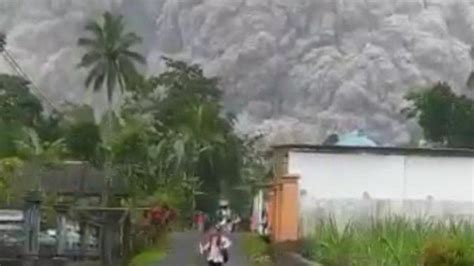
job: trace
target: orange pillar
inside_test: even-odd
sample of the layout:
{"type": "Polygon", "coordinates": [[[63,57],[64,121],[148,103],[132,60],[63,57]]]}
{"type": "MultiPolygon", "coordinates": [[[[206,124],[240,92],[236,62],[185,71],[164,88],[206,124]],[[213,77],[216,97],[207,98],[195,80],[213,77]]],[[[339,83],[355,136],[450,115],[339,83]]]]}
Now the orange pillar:
{"type": "Polygon", "coordinates": [[[278,197],[277,196],[276,224],[274,239],[276,242],[287,241],[293,241],[298,239],[299,210],[299,189],[298,182],[299,176],[295,175],[286,175],[278,179],[277,189],[278,197]]]}
{"type": "Polygon", "coordinates": [[[272,205],[273,209],[272,226],[271,233],[272,231],[272,239],[276,239],[277,235],[279,231],[279,224],[280,208],[279,203],[280,193],[278,189],[278,183],[274,184],[272,188],[273,194],[273,200],[272,205]]]}
{"type": "Polygon", "coordinates": [[[276,188],[278,192],[279,197],[278,198],[278,204],[277,202],[278,208],[277,227],[276,236],[276,240],[279,241],[281,234],[282,230],[283,230],[282,226],[283,226],[282,220],[285,215],[283,207],[283,200],[285,196],[284,195],[284,188],[283,183],[279,182],[276,188]]]}

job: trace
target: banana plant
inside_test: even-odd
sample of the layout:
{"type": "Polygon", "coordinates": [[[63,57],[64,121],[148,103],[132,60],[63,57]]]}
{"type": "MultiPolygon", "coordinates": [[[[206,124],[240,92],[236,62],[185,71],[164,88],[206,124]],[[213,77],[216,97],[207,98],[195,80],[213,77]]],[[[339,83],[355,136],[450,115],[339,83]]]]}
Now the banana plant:
{"type": "Polygon", "coordinates": [[[17,181],[16,179],[18,176],[19,172],[23,165],[23,161],[17,157],[9,157],[0,159],[0,194],[3,196],[2,201],[3,199],[8,206],[11,202],[11,187],[12,183],[17,181]]]}
{"type": "Polygon", "coordinates": [[[62,138],[52,142],[41,141],[37,133],[32,128],[24,128],[26,138],[16,141],[17,151],[22,160],[29,165],[29,173],[27,174],[35,175],[35,189],[41,189],[41,185],[40,178],[46,169],[50,168],[61,163],[62,159],[62,156],[66,154],[66,147],[62,138]]]}

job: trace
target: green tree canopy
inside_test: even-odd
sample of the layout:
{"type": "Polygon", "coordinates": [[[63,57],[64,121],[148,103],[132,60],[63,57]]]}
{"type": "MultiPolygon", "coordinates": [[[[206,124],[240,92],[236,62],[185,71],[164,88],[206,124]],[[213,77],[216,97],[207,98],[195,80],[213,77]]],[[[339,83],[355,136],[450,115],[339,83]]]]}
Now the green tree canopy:
{"type": "Polygon", "coordinates": [[[32,94],[28,86],[29,82],[20,77],[4,74],[0,74],[0,119],[6,122],[18,122],[31,127],[40,117],[43,110],[42,104],[36,96],[32,94]]]}
{"type": "Polygon", "coordinates": [[[96,156],[101,142],[101,138],[99,129],[98,125],[92,122],[83,122],[71,125],[66,131],[65,140],[66,146],[70,155],[74,158],[82,160],[90,161],[94,160],[96,156]]]}
{"type": "Polygon", "coordinates": [[[443,144],[452,147],[459,147],[474,148],[474,101],[463,95],[456,95],[448,84],[444,83],[438,83],[429,89],[408,94],[406,98],[412,103],[412,106],[406,110],[409,118],[416,118],[424,133],[425,138],[430,141],[443,144]]]}
{"type": "Polygon", "coordinates": [[[39,167],[47,167],[51,165],[58,164],[61,160],[62,156],[66,153],[66,150],[63,139],[59,139],[53,142],[46,142],[41,140],[35,130],[30,128],[24,128],[24,138],[16,142],[18,149],[18,154],[20,158],[24,160],[34,164],[39,167]]]}
{"type": "MultiPolygon", "coordinates": [[[[246,164],[245,156],[247,156],[246,142],[234,133],[233,127],[234,123],[233,116],[227,113],[222,106],[221,99],[222,93],[218,86],[218,79],[205,77],[199,65],[189,65],[185,62],[164,58],[168,70],[155,77],[139,79],[136,89],[126,100],[121,113],[124,118],[139,118],[147,123],[147,130],[141,130],[127,135],[126,148],[135,152],[141,151],[147,159],[148,163],[144,165],[128,157],[127,167],[130,175],[133,171],[134,180],[148,180],[144,186],[153,191],[164,184],[189,184],[181,186],[197,199],[197,208],[211,212],[217,206],[218,198],[225,195],[242,206],[246,203],[244,193],[250,193],[252,190],[237,190],[245,182],[243,169],[251,164],[246,164]],[[144,174],[143,169],[148,169],[152,174],[144,174]],[[130,143],[139,145],[133,149],[130,143]]],[[[135,154],[133,158],[144,158],[135,154]]],[[[131,152],[122,152],[122,154],[134,154],[131,152]]]]}
{"type": "Polygon", "coordinates": [[[68,152],[68,156],[76,159],[88,161],[93,163],[97,163],[99,152],[102,142],[102,138],[99,125],[96,123],[93,108],[88,105],[79,105],[71,103],[66,103],[62,109],[59,125],[63,133],[63,135],[68,152]]]}
{"type": "Polygon", "coordinates": [[[38,97],[31,93],[29,86],[29,82],[20,77],[4,74],[0,74],[0,125],[2,138],[0,136],[0,157],[10,156],[14,156],[16,152],[16,146],[14,142],[21,139],[24,135],[23,127],[33,128],[38,134],[41,140],[53,141],[61,137],[62,132],[59,127],[60,115],[56,110],[48,114],[44,112],[42,104],[38,97]]]}

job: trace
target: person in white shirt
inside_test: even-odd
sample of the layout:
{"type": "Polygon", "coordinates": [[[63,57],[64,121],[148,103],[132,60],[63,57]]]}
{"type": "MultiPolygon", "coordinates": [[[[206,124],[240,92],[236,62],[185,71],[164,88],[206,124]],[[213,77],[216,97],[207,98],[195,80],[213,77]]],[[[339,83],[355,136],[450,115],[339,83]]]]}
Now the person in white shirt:
{"type": "Polygon", "coordinates": [[[208,235],[204,244],[200,243],[200,254],[206,254],[206,258],[209,266],[221,266],[225,264],[229,260],[228,250],[231,245],[231,241],[225,236],[221,232],[220,226],[215,228],[211,229],[208,235]]]}

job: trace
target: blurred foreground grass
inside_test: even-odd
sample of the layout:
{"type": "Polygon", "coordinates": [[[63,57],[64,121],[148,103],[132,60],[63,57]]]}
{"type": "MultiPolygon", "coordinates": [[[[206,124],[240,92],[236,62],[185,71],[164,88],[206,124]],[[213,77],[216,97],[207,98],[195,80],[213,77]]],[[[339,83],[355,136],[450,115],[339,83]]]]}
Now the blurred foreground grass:
{"type": "Polygon", "coordinates": [[[474,224],[466,222],[432,222],[424,220],[410,220],[398,217],[393,217],[380,220],[375,220],[364,223],[348,223],[340,226],[333,218],[320,222],[312,236],[303,240],[300,246],[300,252],[306,257],[327,266],[445,266],[474,266],[474,224]]]}

